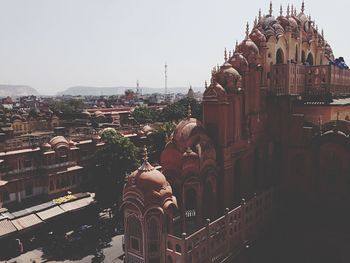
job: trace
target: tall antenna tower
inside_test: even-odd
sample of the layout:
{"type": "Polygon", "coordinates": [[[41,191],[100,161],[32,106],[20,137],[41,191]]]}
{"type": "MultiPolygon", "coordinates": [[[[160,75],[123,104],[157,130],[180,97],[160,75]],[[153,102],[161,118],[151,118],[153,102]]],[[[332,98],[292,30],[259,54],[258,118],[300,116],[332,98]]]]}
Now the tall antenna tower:
{"type": "Polygon", "coordinates": [[[137,80],[136,87],[136,92],[139,96],[141,93],[139,84],[139,80],[137,80]]]}
{"type": "Polygon", "coordinates": [[[165,70],[165,95],[166,97],[168,92],[167,81],[167,72],[168,66],[166,62],[164,66],[165,70]]]}

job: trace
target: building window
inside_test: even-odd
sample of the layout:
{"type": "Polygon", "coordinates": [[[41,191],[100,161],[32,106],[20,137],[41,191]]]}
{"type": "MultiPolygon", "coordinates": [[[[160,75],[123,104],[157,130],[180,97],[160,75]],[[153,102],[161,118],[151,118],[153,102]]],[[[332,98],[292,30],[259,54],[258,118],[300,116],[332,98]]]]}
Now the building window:
{"type": "Polygon", "coordinates": [[[129,245],[130,249],[131,249],[142,254],[142,240],[143,236],[141,224],[139,219],[138,219],[134,216],[132,216],[128,221],[128,225],[127,225],[130,238],[130,243],[129,245]]]}
{"type": "Polygon", "coordinates": [[[157,253],[159,250],[159,234],[158,223],[156,219],[154,218],[153,218],[149,220],[148,225],[148,234],[149,252],[152,253],[157,253]]]}

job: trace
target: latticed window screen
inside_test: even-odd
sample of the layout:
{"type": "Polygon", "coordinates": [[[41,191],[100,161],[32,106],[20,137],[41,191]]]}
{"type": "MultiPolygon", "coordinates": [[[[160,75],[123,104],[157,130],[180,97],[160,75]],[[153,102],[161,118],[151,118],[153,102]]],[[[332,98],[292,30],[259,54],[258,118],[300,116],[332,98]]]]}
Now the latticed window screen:
{"type": "Polygon", "coordinates": [[[128,230],[130,238],[129,243],[130,241],[129,247],[134,250],[139,252],[142,253],[142,227],[140,221],[134,216],[128,219],[128,230]]]}
{"type": "Polygon", "coordinates": [[[148,235],[149,249],[150,253],[157,253],[159,250],[159,231],[158,222],[155,218],[151,218],[148,222],[148,235]]]}

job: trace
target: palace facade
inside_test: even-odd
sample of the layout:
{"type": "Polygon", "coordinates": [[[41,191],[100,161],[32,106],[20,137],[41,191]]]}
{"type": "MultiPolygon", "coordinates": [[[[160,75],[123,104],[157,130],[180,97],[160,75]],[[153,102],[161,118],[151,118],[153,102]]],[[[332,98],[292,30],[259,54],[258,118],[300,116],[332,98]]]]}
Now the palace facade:
{"type": "Polygon", "coordinates": [[[203,120],[191,118],[190,108],[188,116],[178,124],[161,157],[162,171],[150,166],[145,155],[143,166],[127,177],[123,195],[123,202],[125,229],[125,262],[131,263],[148,262],[221,262],[235,255],[247,240],[255,239],[270,220],[273,201],[272,188],[278,187],[280,192],[317,200],[336,200],[350,196],[350,121],[350,72],[342,58],[336,59],[331,47],[311,17],[306,15],[303,2],[300,12],[289,5],[284,15],[281,7],[279,15],[274,17],[271,3],[267,16],[260,11],[252,29],[247,24],[245,40],[237,44],[233,52],[225,52],[223,65],[212,70],[211,84],[206,88],[203,98],[203,120]]]}

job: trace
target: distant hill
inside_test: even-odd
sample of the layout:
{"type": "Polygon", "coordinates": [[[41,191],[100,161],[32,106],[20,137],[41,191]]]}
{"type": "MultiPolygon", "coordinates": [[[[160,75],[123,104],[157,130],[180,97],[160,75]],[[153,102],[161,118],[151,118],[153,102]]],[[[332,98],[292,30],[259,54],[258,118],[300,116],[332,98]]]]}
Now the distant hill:
{"type": "Polygon", "coordinates": [[[1,85],[0,83],[0,97],[6,97],[8,96],[13,97],[24,96],[35,95],[39,95],[38,91],[35,89],[29,86],[21,85],[1,85]]]}
{"type": "MultiPolygon", "coordinates": [[[[136,91],[136,87],[126,87],[122,86],[116,87],[98,87],[78,86],[74,86],[76,87],[71,87],[63,91],[58,93],[57,95],[71,95],[76,96],[80,95],[85,96],[113,95],[117,95],[124,94],[125,90],[130,89],[136,91]]],[[[141,87],[142,93],[142,94],[159,93],[164,93],[164,88],[159,88],[141,87]]],[[[171,87],[173,88],[168,88],[168,93],[187,93],[189,88],[190,87],[171,87]]],[[[204,88],[198,88],[194,87],[192,88],[196,91],[201,90],[202,92],[204,88]]]]}

